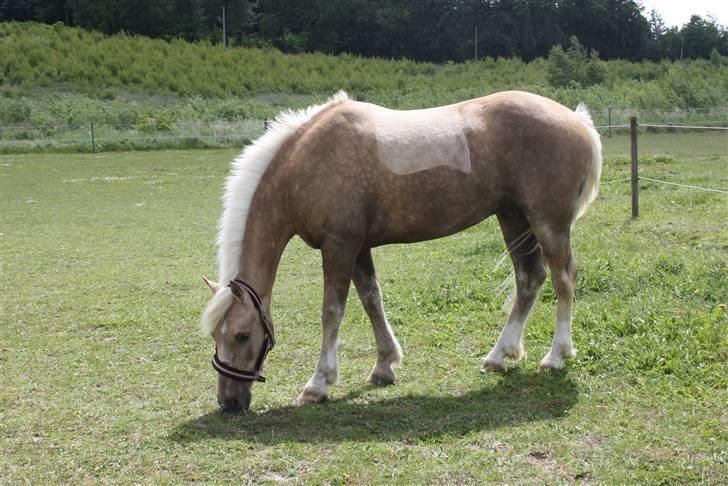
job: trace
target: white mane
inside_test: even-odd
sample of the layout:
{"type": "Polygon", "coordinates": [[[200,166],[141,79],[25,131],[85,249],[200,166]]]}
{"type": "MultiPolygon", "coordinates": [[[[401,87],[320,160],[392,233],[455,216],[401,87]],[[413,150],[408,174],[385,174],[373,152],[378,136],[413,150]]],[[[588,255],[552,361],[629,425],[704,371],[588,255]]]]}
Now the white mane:
{"type": "MultiPolygon", "coordinates": [[[[244,237],[250,204],[255,193],[259,182],[275,155],[286,140],[308,121],[325,108],[334,103],[349,99],[345,92],[339,91],[323,104],[315,105],[299,111],[288,110],[279,114],[264,134],[245,149],[231,164],[231,172],[226,180],[223,201],[223,213],[219,221],[219,229],[217,241],[218,251],[218,281],[223,287],[238,275],[244,237]]],[[[232,294],[221,289],[208,304],[202,316],[201,325],[203,331],[209,333],[213,331],[232,302],[232,294]]]]}
{"type": "Polygon", "coordinates": [[[215,293],[208,303],[201,317],[200,323],[201,329],[204,334],[211,334],[222,320],[229,307],[232,305],[233,299],[233,295],[231,289],[228,287],[224,287],[215,293]]]}
{"type": "Polygon", "coordinates": [[[244,236],[250,204],[259,182],[273,158],[283,143],[305,123],[330,104],[348,99],[346,92],[340,91],[323,104],[314,106],[298,111],[286,111],[278,115],[266,133],[244,149],[241,155],[231,163],[231,173],[226,180],[224,198],[224,210],[219,222],[218,245],[218,281],[224,286],[238,274],[244,236]]]}

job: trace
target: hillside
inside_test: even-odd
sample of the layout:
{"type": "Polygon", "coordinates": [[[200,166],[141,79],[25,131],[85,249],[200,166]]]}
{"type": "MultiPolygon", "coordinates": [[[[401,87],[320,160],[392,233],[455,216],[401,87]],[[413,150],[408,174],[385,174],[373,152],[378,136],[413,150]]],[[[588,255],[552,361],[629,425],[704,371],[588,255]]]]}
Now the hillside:
{"type": "Polygon", "coordinates": [[[326,93],[340,89],[348,90],[359,96],[368,95],[395,101],[400,105],[416,104],[416,94],[427,92],[437,98],[457,99],[509,88],[530,89],[566,102],[583,98],[596,105],[625,106],[644,108],[710,107],[726,101],[728,91],[728,67],[703,61],[651,63],[606,62],[607,80],[605,84],[584,90],[549,87],[546,81],[544,60],[537,60],[527,64],[519,60],[487,59],[477,63],[435,65],[404,60],[386,60],[316,54],[287,55],[273,49],[236,48],[226,49],[206,43],[190,43],[180,40],[168,41],[121,35],[106,37],[98,33],[63,26],[13,22],[0,24],[0,40],[3,54],[0,58],[0,82],[4,86],[39,87],[48,88],[61,84],[69,89],[108,97],[121,92],[142,90],[154,94],[222,98],[230,96],[243,97],[263,93],[326,93]]]}
{"type": "MultiPolygon", "coordinates": [[[[648,62],[604,61],[604,82],[586,87],[570,81],[554,87],[547,82],[549,60],[539,59],[526,63],[518,59],[487,58],[478,62],[435,64],[401,60],[369,59],[348,55],[301,54],[289,55],[274,49],[225,48],[205,42],[166,41],[126,35],[109,36],[61,25],[7,22],[0,24],[0,124],[5,126],[46,127],[87,125],[91,122],[119,126],[165,129],[179,122],[220,120],[233,121],[270,118],[283,108],[299,108],[321,100],[342,88],[355,98],[378,103],[394,108],[415,108],[451,103],[507,89],[520,89],[542,94],[572,107],[583,100],[603,123],[607,107],[620,112],[681,109],[711,111],[725,106],[728,99],[728,58],[718,56],[710,60],[648,62]]],[[[40,138],[34,133],[21,133],[16,136],[28,139],[40,138]]]]}

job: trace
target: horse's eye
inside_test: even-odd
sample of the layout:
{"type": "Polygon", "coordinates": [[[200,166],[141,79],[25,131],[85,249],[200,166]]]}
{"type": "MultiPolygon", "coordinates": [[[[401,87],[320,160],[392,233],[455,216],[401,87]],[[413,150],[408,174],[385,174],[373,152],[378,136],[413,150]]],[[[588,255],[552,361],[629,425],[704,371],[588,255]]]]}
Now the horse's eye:
{"type": "Polygon", "coordinates": [[[242,343],[246,341],[248,339],[249,335],[249,333],[245,332],[240,332],[235,335],[235,339],[238,343],[242,343]]]}

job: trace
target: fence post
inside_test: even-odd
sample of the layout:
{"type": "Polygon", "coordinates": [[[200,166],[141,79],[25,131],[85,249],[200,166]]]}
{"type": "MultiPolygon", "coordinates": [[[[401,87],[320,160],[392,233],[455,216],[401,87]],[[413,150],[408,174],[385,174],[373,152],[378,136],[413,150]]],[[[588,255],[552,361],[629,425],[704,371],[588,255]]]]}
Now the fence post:
{"type": "Polygon", "coordinates": [[[612,134],[612,109],[610,108],[608,108],[608,137],[611,138],[612,134]]]}
{"type": "Polygon", "coordinates": [[[92,121],[91,126],[91,136],[92,152],[96,154],[95,137],[94,124],[92,121]]]}
{"type": "Polygon", "coordinates": [[[269,126],[269,122],[268,119],[264,119],[264,131],[267,131],[269,126]]]}
{"type": "Polygon", "coordinates": [[[637,218],[639,215],[639,204],[638,189],[639,185],[638,168],[638,157],[637,134],[637,116],[630,117],[631,147],[631,183],[632,213],[632,218],[637,218]]]}

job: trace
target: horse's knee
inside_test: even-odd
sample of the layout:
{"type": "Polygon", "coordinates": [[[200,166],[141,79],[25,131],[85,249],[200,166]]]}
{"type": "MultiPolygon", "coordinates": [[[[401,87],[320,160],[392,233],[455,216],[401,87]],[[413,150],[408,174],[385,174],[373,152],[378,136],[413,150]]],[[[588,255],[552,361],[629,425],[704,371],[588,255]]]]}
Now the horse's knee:
{"type": "Polygon", "coordinates": [[[335,304],[330,304],[325,306],[322,312],[322,322],[326,325],[330,323],[337,325],[340,323],[343,318],[344,312],[344,306],[337,303],[335,304]]]}

